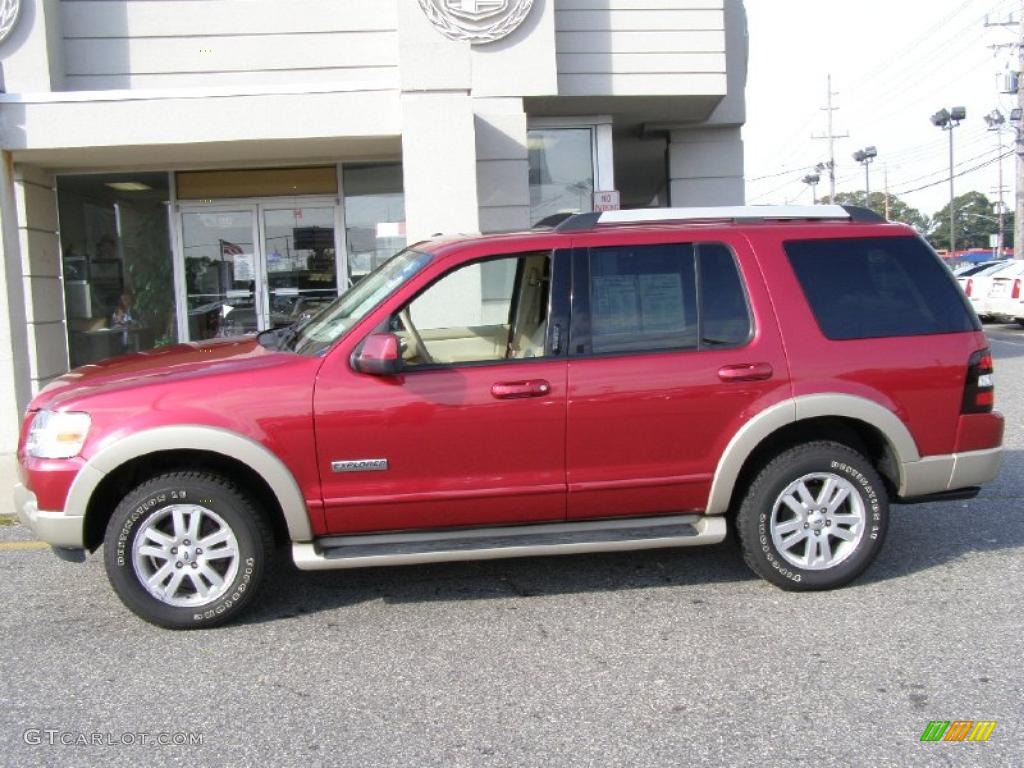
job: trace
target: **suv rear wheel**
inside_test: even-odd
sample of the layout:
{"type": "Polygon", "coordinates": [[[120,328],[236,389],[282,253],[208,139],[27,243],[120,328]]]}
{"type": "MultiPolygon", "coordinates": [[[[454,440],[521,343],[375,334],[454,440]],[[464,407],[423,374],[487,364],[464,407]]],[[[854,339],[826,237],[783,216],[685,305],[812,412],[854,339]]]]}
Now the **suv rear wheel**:
{"type": "Polygon", "coordinates": [[[796,447],[779,454],[760,471],[743,500],[736,519],[736,528],[746,562],[754,572],[775,585],[788,590],[820,590],[842,586],[859,576],[873,560],[882,547],[888,523],[888,498],[881,478],[866,458],[843,444],[821,441],[796,447]]]}
{"type": "Polygon", "coordinates": [[[166,473],[143,483],[126,495],[113,513],[106,532],[104,545],[107,576],[122,602],[145,621],[173,629],[210,627],[234,619],[252,599],[273,554],[273,540],[266,520],[252,502],[230,480],[215,474],[198,472],[166,473]]]}

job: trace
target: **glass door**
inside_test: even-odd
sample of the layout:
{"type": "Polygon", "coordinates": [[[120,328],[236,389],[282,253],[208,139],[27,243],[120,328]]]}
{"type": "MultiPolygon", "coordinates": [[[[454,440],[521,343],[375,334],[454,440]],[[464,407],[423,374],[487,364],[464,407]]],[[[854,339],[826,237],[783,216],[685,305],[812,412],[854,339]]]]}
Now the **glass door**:
{"type": "Polygon", "coordinates": [[[233,206],[229,208],[208,208],[184,211],[181,215],[181,240],[184,263],[185,301],[181,311],[187,312],[187,337],[192,341],[252,333],[264,327],[260,309],[263,278],[256,229],[256,206],[233,206]]]}
{"type": "Polygon", "coordinates": [[[294,323],[310,315],[339,295],[339,267],[337,233],[340,207],[335,200],[308,198],[226,203],[206,203],[182,204],[180,216],[181,271],[184,287],[180,303],[186,316],[181,325],[191,341],[242,335],[294,323]]]}
{"type": "Polygon", "coordinates": [[[335,226],[336,206],[329,204],[300,205],[292,203],[286,207],[260,205],[262,232],[262,249],[265,254],[266,272],[265,308],[266,326],[271,328],[285,326],[309,316],[338,295],[338,276],[335,226]]]}

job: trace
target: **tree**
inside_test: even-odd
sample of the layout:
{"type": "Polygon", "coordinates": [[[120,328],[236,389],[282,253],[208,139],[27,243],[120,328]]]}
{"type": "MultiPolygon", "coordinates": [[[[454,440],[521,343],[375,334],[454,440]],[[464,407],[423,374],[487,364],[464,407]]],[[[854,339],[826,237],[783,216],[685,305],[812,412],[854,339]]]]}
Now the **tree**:
{"type": "MultiPolygon", "coordinates": [[[[895,196],[888,194],[889,210],[888,217],[890,221],[906,223],[923,233],[928,232],[929,224],[927,217],[917,210],[895,196]]],[[[884,216],[886,212],[886,195],[881,192],[872,192],[865,206],[865,196],[864,191],[836,193],[835,204],[867,207],[884,216]]],[[[831,203],[832,199],[828,195],[821,199],[821,203],[831,203]]]]}
{"type": "MultiPolygon", "coordinates": [[[[993,204],[983,193],[971,191],[955,198],[955,222],[956,246],[958,251],[973,248],[990,248],[990,236],[998,232],[998,215],[993,212],[993,204]]],[[[932,227],[927,237],[935,248],[941,250],[948,250],[950,245],[949,228],[949,206],[948,204],[932,218],[932,227]]],[[[1004,246],[1012,246],[1013,222],[1013,215],[1006,213],[1004,217],[1004,246]]]]}

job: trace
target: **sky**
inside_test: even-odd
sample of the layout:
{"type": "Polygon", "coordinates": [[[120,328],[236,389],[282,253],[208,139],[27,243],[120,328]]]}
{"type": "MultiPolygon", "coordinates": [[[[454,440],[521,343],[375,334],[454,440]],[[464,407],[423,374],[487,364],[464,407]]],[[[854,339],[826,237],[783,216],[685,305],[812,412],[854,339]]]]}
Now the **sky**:
{"type": "MultiPolygon", "coordinates": [[[[750,59],[747,89],[747,121],[743,131],[748,202],[752,204],[811,203],[811,189],[800,181],[816,163],[828,160],[828,142],[810,137],[826,134],[826,77],[832,74],[834,133],[850,135],[835,142],[837,192],[864,190],[864,169],[850,155],[867,146],[877,146],[878,156],[870,168],[872,191],[882,191],[887,171],[889,191],[930,217],[949,202],[949,136],[928,120],[941,107],[965,106],[968,117],[954,131],[954,158],[956,195],[975,190],[997,200],[999,150],[996,133],[988,130],[983,116],[998,108],[1008,117],[1017,97],[999,93],[1007,65],[1014,64],[1016,53],[1008,48],[995,53],[989,46],[1017,40],[1016,28],[985,27],[985,21],[1020,20],[1024,14],[1024,0],[752,0],[745,0],[750,38],[750,59]]],[[[1013,208],[1014,161],[1011,153],[1003,162],[1005,204],[1013,208]]],[[[1003,154],[1012,152],[1013,130],[1003,132],[1003,154]]],[[[817,195],[828,194],[828,175],[823,173],[817,195]]]]}

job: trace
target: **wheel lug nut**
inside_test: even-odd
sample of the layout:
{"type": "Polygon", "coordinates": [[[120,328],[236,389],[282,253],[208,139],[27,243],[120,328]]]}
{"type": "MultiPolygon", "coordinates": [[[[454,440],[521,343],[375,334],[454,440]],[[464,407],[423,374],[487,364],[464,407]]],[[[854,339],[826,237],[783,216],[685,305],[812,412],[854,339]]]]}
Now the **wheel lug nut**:
{"type": "Polygon", "coordinates": [[[176,564],[176,568],[180,568],[179,569],[183,567],[183,563],[181,561],[177,561],[176,564]]]}
{"type": "Polygon", "coordinates": [[[176,555],[178,552],[178,548],[176,547],[172,547],[170,551],[172,553],[170,554],[176,555]]]}
{"type": "Polygon", "coordinates": [[[183,542],[183,543],[185,546],[189,546],[190,545],[190,541],[189,539],[185,539],[183,542]]]}
{"type": "Polygon", "coordinates": [[[804,526],[802,526],[806,529],[810,527],[809,524],[810,523],[804,523],[804,526]]]}
{"type": "Polygon", "coordinates": [[[195,553],[196,555],[200,555],[203,554],[203,550],[200,548],[196,548],[195,553]]]}
{"type": "Polygon", "coordinates": [[[832,523],[832,521],[831,520],[827,520],[825,524],[827,525],[825,526],[831,527],[832,523]]]}
{"type": "Polygon", "coordinates": [[[193,561],[190,566],[194,569],[198,568],[198,564],[197,563],[193,561]]]}

